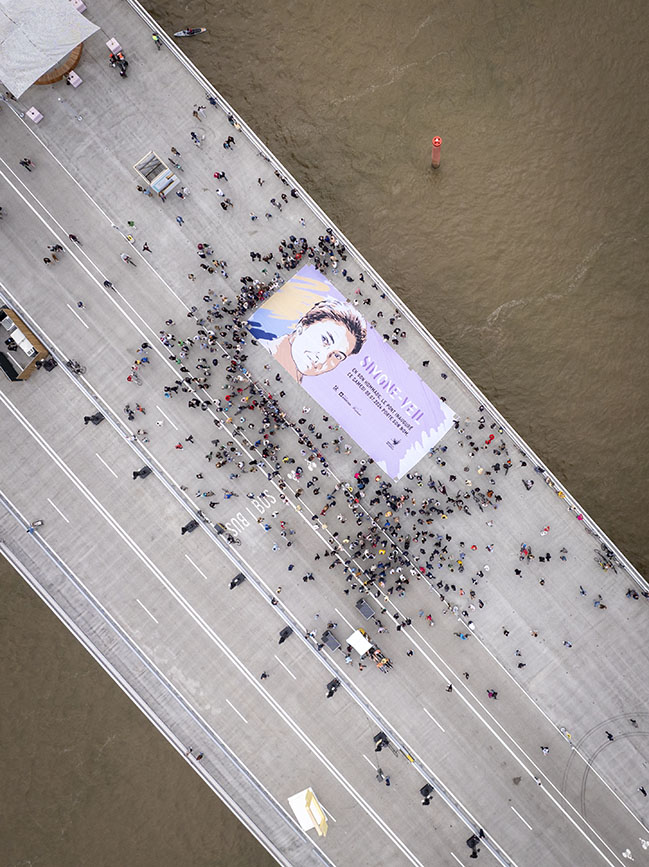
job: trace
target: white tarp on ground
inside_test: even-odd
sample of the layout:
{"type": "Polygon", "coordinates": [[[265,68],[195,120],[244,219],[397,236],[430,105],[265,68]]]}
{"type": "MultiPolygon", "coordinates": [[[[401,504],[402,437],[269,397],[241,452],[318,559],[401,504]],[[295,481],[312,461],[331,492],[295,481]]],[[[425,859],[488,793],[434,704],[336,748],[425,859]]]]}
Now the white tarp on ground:
{"type": "Polygon", "coordinates": [[[0,80],[14,96],[19,97],[41,76],[99,28],[76,11],[68,0],[0,0],[0,80]]]}

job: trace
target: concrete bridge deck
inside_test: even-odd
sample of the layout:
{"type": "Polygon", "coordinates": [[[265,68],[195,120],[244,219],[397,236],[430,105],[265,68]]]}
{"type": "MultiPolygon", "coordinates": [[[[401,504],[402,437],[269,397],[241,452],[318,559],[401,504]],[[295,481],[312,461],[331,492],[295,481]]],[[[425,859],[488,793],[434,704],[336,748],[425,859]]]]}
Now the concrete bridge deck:
{"type": "MultiPolygon", "coordinates": [[[[232,131],[225,106],[207,108],[205,121],[192,118],[193,104],[205,104],[205,83],[168,50],[154,51],[145,14],[118,0],[101,0],[88,13],[103,30],[88,41],[78,72],[85,81],[76,91],[60,83],[2,107],[0,297],[17,310],[61,362],[73,356],[88,368],[78,379],[62,366],[0,389],[2,435],[7,447],[3,475],[2,550],[180,752],[190,745],[206,755],[194,767],[283,864],[398,864],[469,863],[464,839],[483,828],[482,856],[503,864],[622,864],[628,848],[638,864],[648,863],[647,801],[637,789],[647,783],[646,647],[635,639],[647,625],[645,584],[618,551],[617,572],[599,568],[594,551],[606,538],[549,473],[534,473],[538,460],[359,256],[350,255],[346,264],[354,278],[363,270],[370,311],[399,309],[407,336],[397,348],[457,413],[460,426],[443,440],[448,449],[419,463],[424,485],[405,478],[394,487],[428,497],[427,477],[463,494],[480,477],[503,499],[497,507],[434,522],[450,552],[438,575],[457,591],[443,592],[458,614],[441,604],[437,587],[415,573],[427,556],[411,545],[411,580],[404,598],[371,586],[366,597],[391,630],[378,636],[376,624],[362,622],[341,566],[328,570],[335,557],[313,559],[327,549],[355,562],[344,534],[357,524],[339,493],[335,510],[318,517],[337,481],[349,482],[364,456],[354,444],[349,454],[327,452],[330,474],[302,493],[287,471],[269,480],[261,470],[232,479],[203,460],[213,438],[228,435],[244,460],[261,459],[250,430],[238,433],[214,405],[205,412],[187,409],[187,394],[165,400],[163,390],[178,374],[156,335],[170,318],[177,338],[193,336],[197,325],[186,315],[210,287],[231,298],[242,274],[262,279],[261,263],[250,264],[249,250],[272,251],[291,232],[314,242],[331,224],[304,192],[266,221],[268,201],[288,189],[274,173],[287,174],[243,124],[230,151],[221,144],[232,131]],[[395,663],[390,675],[345,665],[342,654],[318,648],[306,633],[320,630],[332,619],[340,636],[363,624],[395,663]],[[181,152],[188,198],[157,202],[137,193],[132,164],[150,149],[166,157],[172,144],[181,152]],[[310,784],[329,813],[329,834],[317,841],[296,828],[286,798],[310,784]],[[228,263],[229,280],[200,272],[194,250],[204,240],[228,263]],[[108,66],[105,40],[117,35],[131,64],[125,81],[108,66]],[[125,379],[142,340],[153,346],[140,389],[125,379]],[[233,210],[217,207],[215,170],[226,171],[233,210]],[[210,521],[188,536],[178,533],[200,503],[210,521]],[[18,114],[33,101],[46,117],[36,128],[18,114]],[[219,505],[212,511],[194,496],[199,487],[215,489],[219,505]],[[241,545],[227,545],[213,523],[236,526],[241,545]],[[552,560],[520,563],[522,541],[552,560]],[[137,400],[148,413],[130,424],[121,409],[137,400]],[[381,729],[397,749],[374,753],[373,735],[381,729]],[[66,247],[59,262],[45,268],[48,243],[66,247]],[[438,792],[424,808],[418,790],[428,780],[438,792]],[[472,588],[485,605],[462,617],[472,588]],[[83,425],[83,417],[99,410],[107,417],[99,427],[83,425]],[[146,463],[156,475],[132,481],[131,472],[146,463]],[[344,687],[327,700],[325,685],[335,675],[344,687]],[[241,568],[249,580],[230,592],[229,580],[241,568]],[[513,464],[507,475],[487,472],[509,456],[513,464]],[[278,631],[288,623],[295,633],[279,647],[278,631]],[[46,522],[34,535],[24,531],[36,517],[46,522]],[[192,129],[205,136],[200,150],[189,141],[192,129]],[[414,620],[397,633],[393,615],[414,620]],[[27,155],[36,163],[30,174],[18,162],[27,155]],[[120,261],[122,251],[135,258],[137,269],[120,261]],[[376,780],[377,761],[392,785],[376,780]],[[281,537],[280,518],[296,533],[281,537]],[[132,434],[144,424],[148,443],[132,434]],[[497,439],[483,446],[493,423],[497,439]],[[238,495],[221,500],[223,487],[238,495]],[[607,608],[593,607],[599,593],[607,608]]],[[[307,395],[290,381],[281,402],[289,420],[298,421],[307,395]]],[[[246,366],[257,383],[267,376],[265,350],[249,345],[246,366]]],[[[304,459],[293,427],[275,435],[283,455],[304,459]]],[[[308,417],[326,439],[333,436],[316,405],[308,417]]],[[[211,398],[222,395],[223,363],[212,375],[211,398]]],[[[361,503],[369,517],[380,518],[368,494],[361,503]]],[[[343,295],[352,284],[328,274],[343,295]]]]}

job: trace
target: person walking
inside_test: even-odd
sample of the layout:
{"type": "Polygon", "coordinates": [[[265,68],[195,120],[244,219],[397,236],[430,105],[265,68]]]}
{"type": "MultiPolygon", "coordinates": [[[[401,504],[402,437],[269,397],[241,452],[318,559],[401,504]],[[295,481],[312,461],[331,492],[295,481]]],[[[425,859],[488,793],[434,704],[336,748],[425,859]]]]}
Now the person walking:
{"type": "Polygon", "coordinates": [[[131,257],[124,253],[120,254],[121,259],[125,262],[125,263],[133,265],[135,267],[137,267],[135,262],[131,259],[131,257]]]}
{"type": "Polygon", "coordinates": [[[182,216],[177,216],[176,219],[176,221],[180,227],[182,227],[184,223],[184,220],[182,216]]]}
{"type": "Polygon", "coordinates": [[[33,167],[35,168],[34,164],[32,162],[29,158],[23,158],[23,159],[19,161],[19,164],[23,166],[30,172],[31,172],[33,167]]]}

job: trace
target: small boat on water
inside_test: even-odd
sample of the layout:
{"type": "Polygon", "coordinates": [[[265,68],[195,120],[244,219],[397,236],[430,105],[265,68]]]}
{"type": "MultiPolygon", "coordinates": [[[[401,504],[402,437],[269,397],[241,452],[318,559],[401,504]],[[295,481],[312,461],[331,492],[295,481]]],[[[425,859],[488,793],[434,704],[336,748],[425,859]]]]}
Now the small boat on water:
{"type": "Polygon", "coordinates": [[[208,28],[202,27],[197,28],[187,28],[174,33],[174,37],[188,37],[197,35],[206,32],[208,28]]]}

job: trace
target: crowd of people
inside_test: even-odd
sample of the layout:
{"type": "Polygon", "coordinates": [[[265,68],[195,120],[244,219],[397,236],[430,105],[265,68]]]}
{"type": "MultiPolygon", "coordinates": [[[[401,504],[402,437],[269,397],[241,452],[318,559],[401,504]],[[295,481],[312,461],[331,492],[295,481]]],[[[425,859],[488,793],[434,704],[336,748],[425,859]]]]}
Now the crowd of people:
{"type": "MultiPolygon", "coordinates": [[[[158,334],[178,372],[178,377],[164,386],[165,399],[186,397],[189,410],[214,411],[217,430],[204,457],[210,468],[196,475],[198,480],[210,479],[210,490],[197,489],[195,497],[208,497],[207,507],[215,509],[235,493],[223,487],[224,496],[216,496],[211,488],[219,488],[217,470],[226,484],[252,473],[263,473],[264,480],[274,480],[284,500],[290,483],[300,508],[310,511],[328,544],[313,559],[344,577],[343,593],[371,594],[380,602],[375,623],[380,632],[388,631],[381,620],[392,606],[395,632],[408,627],[413,621],[389,602],[403,599],[412,584],[424,579],[437,591],[445,609],[465,618],[468,630],[473,627],[473,612],[485,606],[477,588],[488,566],[467,577],[467,588],[461,587],[468,545],[448,532],[449,525],[476,509],[487,517],[503,500],[495,488],[499,473],[506,475],[512,467],[510,448],[497,424],[488,420],[484,406],[479,407],[475,425],[455,420],[455,433],[467,459],[487,449],[479,431],[489,430],[488,449],[495,455],[484,486],[458,490],[455,474],[446,472],[447,444],[432,449],[424,469],[413,471],[399,484],[382,477],[369,457],[352,457],[354,471],[347,481],[338,480],[331,453],[351,456],[356,448],[327,413],[316,419],[307,406],[293,419],[285,408],[288,385],[259,351],[255,366],[264,372],[255,378],[249,366],[250,349],[257,344],[248,331],[245,318],[284,283],[283,274],[308,261],[324,273],[336,273],[348,257],[344,245],[329,228],[312,244],[306,236],[279,238],[275,251],[250,251],[250,260],[269,264],[273,273],[262,280],[258,276],[242,275],[235,293],[210,288],[202,294],[203,310],[193,304],[186,316],[191,335],[185,336],[170,318],[158,334]],[[335,525],[330,528],[327,522],[333,510],[335,525]],[[290,431],[297,438],[291,441],[283,433],[290,431]]],[[[389,321],[391,328],[383,334],[384,340],[396,343],[408,336],[400,326],[401,312],[388,306],[386,296],[374,282],[363,294],[364,276],[342,268],[342,276],[354,284],[353,302],[378,306],[372,324],[389,321]]],[[[258,521],[266,531],[277,530],[279,537],[272,550],[291,545],[294,532],[283,523],[273,528],[275,513],[258,521]]],[[[213,256],[212,244],[202,241],[195,246],[201,259],[213,256]]],[[[216,259],[205,270],[228,263],[216,259]]]]}
{"type": "MultiPolygon", "coordinates": [[[[312,554],[315,563],[340,572],[343,592],[373,596],[379,603],[374,622],[380,634],[389,630],[380,617],[390,616],[395,632],[409,627],[413,620],[403,612],[403,600],[412,586],[424,580],[439,597],[444,615],[451,612],[466,626],[455,634],[466,640],[475,628],[474,615],[485,606],[488,562],[475,567],[477,546],[470,543],[470,525],[462,518],[479,512],[488,528],[503,499],[497,482],[515,467],[527,468],[526,456],[505,434],[483,405],[477,406],[475,419],[454,420],[456,453],[463,464],[480,455],[480,485],[462,480],[447,465],[449,444],[442,442],[400,483],[384,478],[370,458],[356,454],[357,448],[327,413],[316,419],[308,406],[291,416],[286,390],[297,387],[275,372],[247,328],[245,319],[280,287],[291,272],[308,262],[324,274],[340,275],[349,285],[352,304],[370,306],[371,324],[394,346],[407,338],[399,309],[392,307],[378,285],[353,271],[344,242],[328,227],[315,239],[282,231],[273,250],[249,250],[251,265],[264,263],[261,273],[241,275],[238,285],[221,283],[202,291],[202,308],[192,305],[182,326],[168,318],[159,335],[179,376],[164,386],[164,399],[186,398],[189,410],[213,412],[216,429],[204,456],[209,467],[195,475],[202,485],[195,493],[213,510],[238,493],[220,485],[253,473],[246,486],[263,489],[263,482],[273,481],[284,504],[290,492],[298,509],[309,513],[326,545],[312,554]]],[[[195,246],[203,271],[230,281],[227,261],[214,257],[213,245],[201,239],[195,246]]],[[[295,531],[283,520],[275,526],[278,510],[257,520],[266,532],[277,533],[272,550],[293,546],[295,531]]],[[[287,191],[269,198],[269,205],[279,211],[290,208],[300,195],[276,169],[274,174],[287,191]]],[[[528,565],[532,548],[524,541],[520,548],[528,565]]],[[[525,489],[531,492],[535,478],[520,478],[525,489]]],[[[230,182],[224,170],[213,172],[219,182],[230,182]]],[[[432,614],[420,608],[418,615],[432,625],[432,614]]],[[[560,548],[559,561],[567,561],[568,550],[560,548]]],[[[538,562],[549,562],[552,554],[547,551],[538,562]]],[[[313,571],[306,571],[303,581],[314,580],[313,571]]],[[[220,187],[216,194],[233,204],[220,187]]],[[[290,217],[304,229],[307,221],[290,217]]],[[[323,647],[315,632],[307,634],[323,647]]],[[[449,377],[442,369],[441,383],[449,377]]],[[[263,491],[248,496],[265,497],[263,491]]],[[[222,521],[218,510],[213,520],[222,521]]]]}

